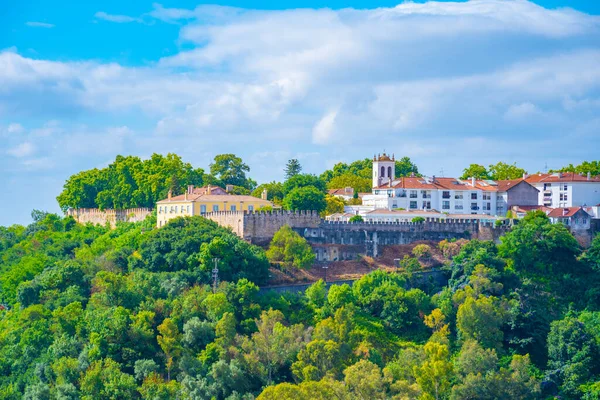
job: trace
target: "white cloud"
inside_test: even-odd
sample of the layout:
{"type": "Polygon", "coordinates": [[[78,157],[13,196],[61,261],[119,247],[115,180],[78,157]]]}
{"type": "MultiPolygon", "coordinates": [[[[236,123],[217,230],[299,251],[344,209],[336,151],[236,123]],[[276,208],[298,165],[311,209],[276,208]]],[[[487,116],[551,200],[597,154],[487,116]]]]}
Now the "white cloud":
{"type": "Polygon", "coordinates": [[[335,133],[335,125],[336,119],[338,112],[336,109],[325,114],[314,126],[312,131],[312,135],[313,143],[322,145],[327,144],[331,142],[335,133]]]}
{"type": "Polygon", "coordinates": [[[508,119],[513,120],[517,120],[533,116],[534,115],[540,113],[540,111],[537,106],[532,103],[528,102],[524,102],[524,103],[512,105],[509,107],[504,116],[508,119]]]}
{"type": "Polygon", "coordinates": [[[142,18],[133,17],[125,15],[109,14],[103,11],[95,12],[95,18],[111,22],[120,23],[142,22],[142,18]]]}
{"type": "Polygon", "coordinates": [[[12,123],[8,125],[7,132],[10,134],[19,134],[24,132],[25,130],[23,126],[21,124],[17,123],[12,123]]]}
{"type": "Polygon", "coordinates": [[[19,158],[25,157],[30,155],[33,154],[33,153],[35,149],[32,143],[28,142],[24,142],[20,144],[7,150],[8,154],[13,156],[19,158]]]}
{"type": "MultiPolygon", "coordinates": [[[[307,153],[306,170],[317,173],[332,160],[353,160],[384,150],[414,157],[422,171],[459,173],[473,153],[478,157],[516,160],[524,155],[512,146],[502,146],[503,141],[551,141],[567,132],[577,132],[589,154],[600,139],[595,138],[596,101],[600,96],[600,19],[568,9],[549,10],[523,0],[474,0],[467,2],[404,3],[396,7],[367,10],[302,9],[277,11],[250,10],[204,5],[191,9],[166,8],[158,4],[141,16],[116,16],[101,12],[95,17],[124,22],[157,20],[180,25],[179,40],[184,51],[134,67],[99,60],[66,62],[27,57],[13,49],[0,52],[0,119],[61,120],[30,127],[17,140],[36,143],[37,159],[48,157],[58,169],[71,164],[72,172],[105,162],[117,153],[148,155],[154,152],[177,152],[196,165],[205,167],[217,152],[236,152],[251,164],[254,179],[273,180],[272,171],[291,157],[307,153]]],[[[13,139],[0,145],[2,154],[18,145],[13,139]]],[[[527,162],[544,164],[538,156],[524,156],[527,162]]]]}
{"type": "Polygon", "coordinates": [[[33,21],[30,21],[26,22],[26,25],[30,27],[49,28],[54,28],[55,26],[54,24],[42,22],[33,21]]]}

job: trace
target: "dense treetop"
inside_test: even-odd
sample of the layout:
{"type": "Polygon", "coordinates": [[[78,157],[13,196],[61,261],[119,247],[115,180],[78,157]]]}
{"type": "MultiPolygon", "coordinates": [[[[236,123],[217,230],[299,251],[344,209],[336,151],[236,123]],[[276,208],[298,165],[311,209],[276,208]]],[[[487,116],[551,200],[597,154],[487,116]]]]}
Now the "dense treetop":
{"type": "MultiPolygon", "coordinates": [[[[544,213],[531,213],[497,244],[483,241],[440,242],[439,248],[449,259],[450,283],[440,287],[411,275],[421,268],[418,260],[429,256],[431,248],[422,244],[400,262],[405,272],[374,271],[349,285],[333,285],[328,291],[321,280],[301,294],[262,294],[257,290],[268,278],[268,257],[284,270],[309,267],[315,258],[305,240],[287,227],[280,231],[267,251],[243,242],[229,231],[199,217],[174,219],[158,230],[152,216],[142,223],[119,223],[116,228],[76,224],[73,219],[35,211],[32,225],[0,227],[0,362],[0,399],[250,399],[472,399],[596,399],[600,393],[599,347],[600,339],[600,236],[584,251],[563,225],[552,225],[544,213]],[[218,260],[220,283],[214,291],[211,275],[214,259],[218,260]]],[[[299,186],[291,191],[318,190],[313,186],[299,186]]]]}

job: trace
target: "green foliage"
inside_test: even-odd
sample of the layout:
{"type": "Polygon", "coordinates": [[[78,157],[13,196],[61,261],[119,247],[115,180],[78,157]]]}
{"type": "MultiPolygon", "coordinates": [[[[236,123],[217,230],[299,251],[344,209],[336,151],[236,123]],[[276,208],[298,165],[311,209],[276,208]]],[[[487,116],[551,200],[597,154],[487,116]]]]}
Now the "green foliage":
{"type": "Polygon", "coordinates": [[[294,268],[307,269],[311,267],[316,257],[307,241],[291,229],[289,226],[285,225],[277,231],[272,240],[266,255],[270,261],[279,263],[286,268],[294,268]]]}
{"type": "Polygon", "coordinates": [[[321,192],[325,192],[326,186],[324,181],[318,177],[314,175],[310,174],[298,174],[291,177],[284,182],[283,187],[283,193],[285,198],[289,194],[296,189],[301,188],[315,188],[321,192]]]}
{"type": "Polygon", "coordinates": [[[302,169],[302,167],[300,163],[297,159],[290,159],[287,163],[285,169],[284,168],[285,175],[285,179],[287,180],[301,173],[302,169]]]}
{"type": "Polygon", "coordinates": [[[336,213],[343,213],[344,211],[345,203],[341,198],[327,195],[325,199],[326,203],[326,208],[324,212],[324,215],[330,215],[336,213]]]}
{"type": "Polygon", "coordinates": [[[316,211],[319,213],[323,212],[327,206],[325,195],[322,191],[313,186],[306,186],[304,187],[298,187],[287,193],[283,200],[282,204],[285,209],[290,210],[312,211],[316,211]]]}
{"type": "Polygon", "coordinates": [[[353,188],[356,193],[360,192],[364,192],[368,193],[371,192],[372,182],[371,177],[363,177],[348,173],[341,174],[343,175],[336,176],[329,180],[327,184],[327,188],[332,189],[337,189],[349,187],[353,188]]]}
{"type": "Polygon", "coordinates": [[[245,188],[252,191],[256,186],[256,182],[246,176],[246,172],[250,171],[249,166],[243,162],[241,158],[236,156],[233,154],[223,154],[215,156],[213,163],[210,164],[210,173],[224,186],[228,184],[245,188]]]}
{"type": "Polygon", "coordinates": [[[423,223],[425,220],[425,218],[418,216],[416,217],[414,217],[411,221],[411,222],[416,223],[423,223]]]}
{"type": "Polygon", "coordinates": [[[414,247],[412,251],[413,255],[418,258],[427,258],[431,256],[431,248],[429,245],[425,244],[419,244],[414,247]]]}
{"type": "Polygon", "coordinates": [[[188,163],[184,163],[179,156],[169,153],[166,157],[158,154],[153,154],[150,159],[145,160],[132,156],[125,157],[117,156],[114,162],[104,169],[94,169],[80,172],[70,177],[66,182],[63,190],[57,199],[60,206],[64,211],[68,208],[82,208],[121,209],[141,207],[154,208],[156,202],[167,197],[167,193],[170,189],[174,194],[183,193],[188,184],[202,186],[204,173],[203,169],[195,169],[188,163]]]}
{"type": "Polygon", "coordinates": [[[597,161],[585,161],[575,167],[571,164],[558,170],[552,170],[549,172],[573,172],[585,175],[589,173],[593,176],[600,175],[600,161],[596,160],[597,161]]]}
{"type": "Polygon", "coordinates": [[[273,181],[269,183],[265,183],[258,186],[252,191],[251,195],[258,198],[261,198],[263,191],[266,190],[267,192],[267,200],[273,201],[279,204],[282,200],[284,196],[283,187],[283,183],[273,181]]]}
{"type": "Polygon", "coordinates": [[[464,169],[463,173],[460,179],[469,179],[473,177],[477,179],[484,180],[488,179],[495,180],[509,180],[522,178],[526,171],[515,164],[517,163],[509,164],[502,162],[497,162],[499,163],[489,165],[487,169],[483,166],[478,164],[471,164],[468,168],[464,169]]]}
{"type": "Polygon", "coordinates": [[[362,216],[360,215],[353,215],[349,220],[350,223],[357,223],[364,222],[364,220],[362,216]]]}

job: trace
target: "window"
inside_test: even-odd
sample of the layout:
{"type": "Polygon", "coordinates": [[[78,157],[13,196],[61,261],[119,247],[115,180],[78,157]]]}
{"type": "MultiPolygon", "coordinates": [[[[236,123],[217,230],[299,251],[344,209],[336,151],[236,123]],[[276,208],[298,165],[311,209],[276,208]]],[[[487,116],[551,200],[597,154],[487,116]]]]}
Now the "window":
{"type": "Polygon", "coordinates": [[[175,206],[174,208],[174,212],[177,213],[178,211],[178,206],[175,206]]]}
{"type": "Polygon", "coordinates": [[[483,195],[483,200],[491,200],[491,193],[487,192],[484,192],[483,195]]]}
{"type": "Polygon", "coordinates": [[[160,206],[158,212],[160,214],[162,214],[162,206],[160,206]]]}
{"type": "Polygon", "coordinates": [[[458,210],[463,210],[463,203],[461,202],[455,204],[455,209],[458,210]]]}
{"type": "Polygon", "coordinates": [[[248,205],[248,211],[252,212],[253,210],[254,212],[254,206],[252,205],[248,205]]]}
{"type": "Polygon", "coordinates": [[[201,214],[205,214],[206,212],[206,205],[202,205],[201,204],[200,209],[201,214]]]}
{"type": "Polygon", "coordinates": [[[422,198],[431,198],[431,193],[430,191],[422,190],[421,192],[422,198]]]}
{"type": "Polygon", "coordinates": [[[431,209],[431,202],[429,201],[423,201],[422,204],[422,209],[431,209]]]}
{"type": "Polygon", "coordinates": [[[477,200],[478,197],[478,193],[476,192],[471,192],[471,199],[473,200],[477,200]]]}
{"type": "Polygon", "coordinates": [[[236,211],[236,205],[231,205],[230,207],[230,211],[236,211]]]}
{"type": "Polygon", "coordinates": [[[455,199],[460,200],[464,199],[463,198],[463,193],[461,192],[456,192],[455,195],[455,199]]]}
{"type": "Polygon", "coordinates": [[[563,184],[562,186],[561,184],[561,190],[566,191],[568,190],[568,186],[567,184],[563,184]]]}
{"type": "Polygon", "coordinates": [[[486,202],[486,203],[483,204],[483,210],[487,211],[491,211],[491,203],[486,202]]]}
{"type": "Polygon", "coordinates": [[[404,190],[400,190],[402,191],[399,191],[397,196],[400,197],[404,197],[405,199],[406,195],[406,191],[404,190]]]}
{"type": "Polygon", "coordinates": [[[415,190],[411,190],[409,196],[411,198],[417,198],[417,191],[415,190]]]}
{"type": "Polygon", "coordinates": [[[450,201],[443,201],[442,204],[442,209],[447,210],[451,209],[450,208],[450,201]]]}
{"type": "Polygon", "coordinates": [[[474,211],[478,210],[479,208],[477,204],[478,203],[471,203],[471,210],[474,211]]]}
{"type": "Polygon", "coordinates": [[[560,201],[566,201],[564,202],[568,201],[568,197],[567,193],[560,193],[560,201]]]}
{"type": "Polygon", "coordinates": [[[382,166],[381,169],[381,177],[385,177],[385,167],[382,166]]]}
{"type": "Polygon", "coordinates": [[[445,199],[450,199],[450,191],[443,191],[442,194],[442,198],[445,199]]]}
{"type": "Polygon", "coordinates": [[[392,167],[390,167],[392,166],[388,167],[388,176],[391,180],[392,174],[392,167]]]}
{"type": "Polygon", "coordinates": [[[417,201],[410,201],[410,209],[416,209],[417,207],[417,201]]]}
{"type": "Polygon", "coordinates": [[[550,190],[551,184],[549,183],[544,183],[544,191],[549,190],[550,190]]]}
{"type": "Polygon", "coordinates": [[[213,205],[212,208],[213,212],[218,212],[219,210],[219,206],[217,205],[213,205]]]}

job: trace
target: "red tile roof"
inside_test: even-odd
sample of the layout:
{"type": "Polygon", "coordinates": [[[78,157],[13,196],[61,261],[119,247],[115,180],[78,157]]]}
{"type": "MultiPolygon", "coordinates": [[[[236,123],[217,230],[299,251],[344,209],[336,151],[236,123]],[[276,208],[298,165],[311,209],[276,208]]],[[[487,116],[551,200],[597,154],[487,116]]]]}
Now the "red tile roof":
{"type": "Polygon", "coordinates": [[[540,173],[531,175],[525,178],[526,181],[531,184],[537,183],[554,182],[600,182],[600,176],[591,176],[589,181],[586,174],[584,175],[571,172],[566,172],[564,173],[554,173],[550,174],[544,173],[545,174],[540,173]]]}
{"type": "Polygon", "coordinates": [[[556,208],[551,210],[548,214],[549,217],[556,218],[568,218],[574,216],[577,212],[582,211],[586,213],[587,215],[587,212],[581,207],[565,207],[561,208],[556,208]]]}
{"type": "MultiPolygon", "coordinates": [[[[404,177],[396,179],[392,183],[392,188],[431,190],[461,190],[466,191],[474,189],[471,185],[471,180],[460,180],[455,178],[437,177],[433,178],[413,177],[404,177]]],[[[484,191],[497,191],[497,187],[493,181],[475,180],[475,189],[483,190],[484,191]]],[[[386,189],[390,188],[389,184],[385,184],[374,189],[386,189]]]]}
{"type": "Polygon", "coordinates": [[[354,193],[354,189],[352,188],[340,188],[338,189],[330,189],[328,190],[328,194],[335,196],[336,195],[343,195],[352,196],[354,193]],[[349,189],[349,191],[346,191],[346,189],[349,189]]]}

